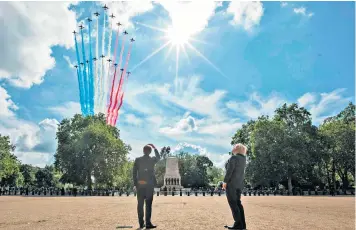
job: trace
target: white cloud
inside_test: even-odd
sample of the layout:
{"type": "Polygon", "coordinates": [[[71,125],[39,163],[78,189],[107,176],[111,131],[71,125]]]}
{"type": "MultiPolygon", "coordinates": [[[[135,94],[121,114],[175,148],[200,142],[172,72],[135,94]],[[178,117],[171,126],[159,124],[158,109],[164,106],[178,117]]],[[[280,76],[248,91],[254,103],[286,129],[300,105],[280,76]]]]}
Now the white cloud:
{"type": "Polygon", "coordinates": [[[125,28],[133,27],[132,21],[131,21],[133,17],[137,16],[146,12],[151,11],[154,7],[152,3],[153,2],[145,1],[118,1],[110,2],[105,1],[101,2],[102,5],[106,4],[109,8],[107,13],[111,15],[113,13],[116,17],[114,22],[118,21],[122,23],[122,27],[125,28]]]}
{"type": "Polygon", "coordinates": [[[179,34],[183,34],[188,37],[198,33],[208,26],[208,21],[215,15],[215,10],[220,4],[219,2],[209,1],[194,1],[188,2],[166,1],[158,1],[168,12],[171,18],[172,22],[172,27],[176,30],[175,33],[179,34]]]}
{"type": "Polygon", "coordinates": [[[5,89],[0,86],[0,118],[3,117],[15,116],[14,115],[14,111],[18,109],[18,108],[13,101],[12,101],[10,96],[5,89]]]}
{"type": "Polygon", "coordinates": [[[55,114],[62,116],[64,118],[70,118],[74,116],[76,114],[81,114],[81,108],[79,103],[71,101],[67,102],[62,105],[57,106],[53,107],[50,107],[49,110],[50,111],[55,114]]]}
{"type": "Polygon", "coordinates": [[[294,8],[293,10],[295,14],[298,14],[309,17],[311,17],[315,14],[312,12],[307,12],[307,9],[304,7],[297,7],[299,8],[294,8]]]}
{"type": "Polygon", "coordinates": [[[142,122],[142,119],[139,118],[133,114],[125,114],[124,118],[127,123],[130,124],[138,126],[138,125],[142,124],[143,120],[142,122]]]}
{"type": "Polygon", "coordinates": [[[201,78],[197,76],[193,76],[188,78],[181,78],[181,87],[175,93],[173,90],[173,86],[169,84],[151,84],[143,85],[139,82],[130,82],[125,101],[134,109],[147,114],[155,113],[155,115],[162,113],[162,107],[157,106],[157,102],[152,100],[152,96],[158,96],[161,102],[174,104],[174,105],[184,109],[201,115],[205,115],[217,119],[222,119],[224,115],[219,107],[220,100],[225,96],[226,92],[222,90],[216,90],[213,92],[206,92],[199,87],[201,80],[201,78]]]}
{"type": "Polygon", "coordinates": [[[317,99],[315,94],[311,93],[307,93],[305,94],[296,101],[298,101],[298,105],[302,107],[304,107],[315,102],[316,100],[317,99]]]}
{"type": "Polygon", "coordinates": [[[230,22],[232,25],[237,26],[242,26],[246,31],[250,31],[254,27],[258,25],[259,25],[261,18],[262,17],[264,12],[263,5],[261,2],[251,2],[235,1],[231,1],[227,9],[227,13],[232,14],[233,18],[230,22]]]}
{"type": "Polygon", "coordinates": [[[172,127],[164,127],[160,129],[160,132],[169,135],[173,135],[196,131],[198,128],[197,129],[195,118],[189,115],[191,114],[187,113],[186,113],[182,119],[176,124],[172,127]]]}
{"type": "Polygon", "coordinates": [[[281,7],[285,7],[289,4],[286,2],[281,2],[280,6],[281,4],[281,7]]]}
{"type": "Polygon", "coordinates": [[[209,152],[207,149],[198,145],[191,144],[184,142],[180,143],[179,142],[176,146],[172,148],[171,152],[174,153],[178,153],[182,151],[185,151],[192,152],[188,150],[191,149],[196,150],[198,154],[202,156],[206,156],[213,162],[214,166],[218,167],[223,168],[226,162],[230,156],[228,153],[224,153],[218,154],[209,152]]]}
{"type": "Polygon", "coordinates": [[[233,110],[250,119],[255,119],[262,115],[268,115],[270,116],[274,114],[275,109],[287,102],[282,96],[277,94],[278,93],[272,93],[269,97],[265,98],[262,98],[257,92],[253,92],[250,96],[249,100],[242,102],[240,102],[230,101],[226,103],[227,108],[233,110]]]}
{"type": "Polygon", "coordinates": [[[322,122],[325,119],[331,116],[334,116],[347,106],[348,102],[352,100],[352,98],[350,97],[345,97],[342,95],[345,91],[347,89],[337,89],[333,91],[328,93],[321,93],[319,98],[321,99],[319,101],[309,105],[308,107],[312,115],[313,123],[318,124],[322,122]]]}
{"type": "Polygon", "coordinates": [[[68,31],[73,31],[76,27],[76,16],[75,12],[68,9],[70,2],[0,2],[0,29],[2,32],[0,35],[0,44],[6,44],[0,47],[0,79],[6,79],[15,86],[28,88],[35,84],[41,83],[46,72],[55,66],[55,59],[51,56],[52,52],[51,47],[57,45],[63,46],[70,49],[74,44],[72,34],[68,31]]]}

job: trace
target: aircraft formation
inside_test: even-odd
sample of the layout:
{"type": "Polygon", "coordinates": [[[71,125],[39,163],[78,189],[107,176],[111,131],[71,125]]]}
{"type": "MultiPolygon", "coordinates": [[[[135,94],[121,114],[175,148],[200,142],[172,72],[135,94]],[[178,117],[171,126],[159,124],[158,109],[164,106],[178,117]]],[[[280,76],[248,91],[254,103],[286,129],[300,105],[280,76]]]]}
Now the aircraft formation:
{"type": "Polygon", "coordinates": [[[102,8],[102,12],[96,12],[93,14],[97,25],[90,16],[86,19],[87,25],[81,24],[78,27],[80,32],[73,31],[74,36],[77,64],[74,66],[77,73],[81,111],[84,116],[100,113],[104,113],[107,118],[107,124],[114,126],[116,125],[119,111],[122,106],[128,78],[131,72],[127,71],[133,43],[135,42],[135,38],[130,38],[128,47],[126,50],[125,43],[129,34],[125,29],[122,33],[120,30],[122,25],[120,22],[114,22],[115,14],[107,14],[109,7],[105,4],[102,8]],[[85,43],[84,38],[88,34],[89,41],[85,43]],[[96,33],[91,34],[93,25],[96,33]],[[102,26],[99,26],[99,20],[103,20],[102,26]],[[112,36],[116,29],[116,38],[112,36]],[[109,33],[105,29],[108,25],[109,33]],[[78,40],[81,39],[81,48],[78,40]],[[98,36],[101,29],[102,35],[98,36]],[[113,28],[115,24],[118,28],[113,28]],[[98,48],[100,43],[101,49],[98,48]],[[113,43],[113,50],[111,46],[113,43]]]}

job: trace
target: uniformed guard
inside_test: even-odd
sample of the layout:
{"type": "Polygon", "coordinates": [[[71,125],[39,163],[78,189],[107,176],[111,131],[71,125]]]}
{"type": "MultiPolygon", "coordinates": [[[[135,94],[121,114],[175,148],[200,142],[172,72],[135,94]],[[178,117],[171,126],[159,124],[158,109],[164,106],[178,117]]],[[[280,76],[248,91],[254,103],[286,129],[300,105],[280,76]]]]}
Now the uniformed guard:
{"type": "Polygon", "coordinates": [[[133,170],[133,179],[135,187],[134,188],[137,192],[137,197],[138,203],[137,207],[138,217],[140,228],[146,227],[146,229],[157,228],[151,223],[152,203],[153,199],[154,189],[157,183],[155,176],[154,169],[155,165],[160,159],[160,154],[156,148],[153,144],[149,144],[144,146],[143,150],[144,156],[136,158],[134,163],[133,170]],[[146,226],[144,223],[144,212],[143,207],[145,202],[146,204],[146,216],[145,214],[146,226]],[[155,157],[151,157],[149,156],[152,151],[152,147],[155,153],[155,157]]]}
{"type": "Polygon", "coordinates": [[[246,229],[246,225],[245,218],[244,209],[241,203],[241,194],[244,187],[244,179],[246,163],[246,156],[247,150],[246,146],[240,144],[236,144],[233,148],[231,157],[226,164],[226,174],[224,178],[224,182],[223,187],[226,191],[227,199],[235,222],[234,222],[233,226],[225,226],[226,228],[231,229],[246,229]]]}

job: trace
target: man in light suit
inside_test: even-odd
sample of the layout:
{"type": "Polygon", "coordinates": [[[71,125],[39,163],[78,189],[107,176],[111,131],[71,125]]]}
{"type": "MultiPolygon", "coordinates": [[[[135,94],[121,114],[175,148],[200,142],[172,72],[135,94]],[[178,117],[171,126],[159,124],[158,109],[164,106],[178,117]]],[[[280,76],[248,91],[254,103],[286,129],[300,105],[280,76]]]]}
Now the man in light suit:
{"type": "Polygon", "coordinates": [[[232,154],[231,158],[227,162],[225,166],[226,168],[226,174],[224,180],[223,189],[225,189],[228,202],[231,209],[234,220],[235,221],[233,226],[225,226],[226,228],[231,229],[240,229],[238,230],[246,229],[246,225],[245,218],[244,209],[241,203],[241,194],[244,187],[244,178],[246,163],[246,158],[247,148],[243,144],[238,144],[233,147],[232,154]]]}

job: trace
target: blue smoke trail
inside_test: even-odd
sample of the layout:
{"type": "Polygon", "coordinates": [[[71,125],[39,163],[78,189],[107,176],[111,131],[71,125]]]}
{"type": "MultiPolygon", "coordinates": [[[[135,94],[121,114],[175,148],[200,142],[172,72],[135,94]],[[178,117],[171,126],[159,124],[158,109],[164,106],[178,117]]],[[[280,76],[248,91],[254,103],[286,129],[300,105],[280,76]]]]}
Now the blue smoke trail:
{"type": "Polygon", "coordinates": [[[88,86],[87,73],[85,53],[84,40],[83,31],[81,28],[82,49],[83,61],[84,68],[83,69],[84,86],[85,98],[84,96],[85,106],[85,115],[88,115],[88,104],[89,99],[88,94],[88,86]]]}
{"type": "Polygon", "coordinates": [[[89,20],[89,53],[90,51],[89,58],[89,94],[89,100],[90,108],[89,113],[90,115],[94,115],[94,86],[93,81],[94,83],[93,71],[92,60],[93,62],[92,53],[91,35],[91,23],[89,20]]]}
{"type": "Polygon", "coordinates": [[[78,69],[77,67],[77,73],[79,89],[80,103],[81,107],[81,111],[84,116],[85,114],[85,109],[83,97],[83,85],[81,71],[80,63],[80,59],[78,45],[76,37],[76,35],[74,35],[75,43],[76,53],[78,69]]]}

